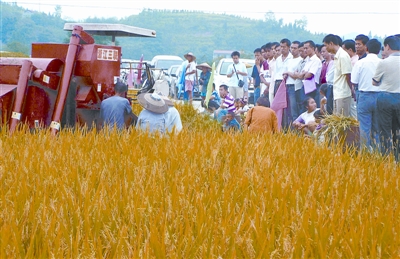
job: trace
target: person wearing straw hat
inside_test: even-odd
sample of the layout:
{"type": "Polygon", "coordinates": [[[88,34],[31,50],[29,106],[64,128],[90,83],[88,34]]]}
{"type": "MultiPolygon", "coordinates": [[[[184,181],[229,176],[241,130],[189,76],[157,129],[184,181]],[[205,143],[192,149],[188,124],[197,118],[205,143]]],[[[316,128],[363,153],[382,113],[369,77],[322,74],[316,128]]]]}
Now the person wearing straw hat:
{"type": "Polygon", "coordinates": [[[136,125],[136,129],[147,131],[150,133],[158,132],[165,135],[167,129],[166,124],[166,118],[165,114],[168,110],[168,106],[158,93],[143,93],[138,96],[138,101],[143,108],[144,108],[139,115],[138,120],[136,125]]]}
{"type": "Polygon", "coordinates": [[[204,103],[207,91],[207,88],[209,80],[211,76],[211,71],[210,73],[211,68],[207,63],[203,63],[199,65],[195,68],[202,70],[201,74],[200,75],[199,83],[201,87],[201,96],[202,100],[201,104],[203,108],[204,107],[204,103]]]}
{"type": "Polygon", "coordinates": [[[133,120],[134,123],[137,118],[132,112],[132,108],[129,102],[125,97],[128,88],[126,84],[120,81],[118,81],[115,85],[114,89],[115,95],[106,99],[102,101],[100,109],[100,127],[106,126],[111,127],[116,126],[119,130],[123,129],[130,124],[128,120],[133,120]]]}
{"type": "Polygon", "coordinates": [[[188,60],[188,64],[186,68],[185,77],[185,91],[187,94],[189,100],[189,104],[192,104],[193,98],[193,94],[194,86],[196,78],[196,64],[195,62],[196,58],[193,53],[190,52],[184,55],[184,57],[188,60]]]}
{"type": "Polygon", "coordinates": [[[167,131],[171,133],[172,132],[179,133],[183,128],[180,115],[178,110],[174,107],[174,103],[166,96],[165,96],[160,93],[159,94],[164,101],[168,106],[168,110],[165,114],[165,118],[166,126],[167,131]]]}

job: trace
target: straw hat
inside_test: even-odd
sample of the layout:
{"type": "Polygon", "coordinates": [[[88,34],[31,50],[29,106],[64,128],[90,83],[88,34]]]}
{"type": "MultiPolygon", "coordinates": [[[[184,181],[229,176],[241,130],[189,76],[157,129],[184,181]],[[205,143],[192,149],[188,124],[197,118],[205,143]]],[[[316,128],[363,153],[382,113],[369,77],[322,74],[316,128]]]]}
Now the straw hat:
{"type": "Polygon", "coordinates": [[[184,55],[184,56],[187,60],[188,58],[188,56],[194,57],[193,58],[195,61],[196,57],[192,52],[190,52],[184,55]]]}
{"type": "Polygon", "coordinates": [[[160,92],[159,94],[158,92],[159,95],[164,101],[168,106],[174,106],[174,104],[168,97],[164,95],[160,92]]]}
{"type": "Polygon", "coordinates": [[[137,96],[138,101],[141,105],[145,109],[155,113],[162,114],[168,111],[168,106],[165,102],[161,97],[161,96],[156,93],[143,93],[137,96]]]}
{"type": "Polygon", "coordinates": [[[211,70],[212,69],[207,63],[203,63],[196,66],[197,69],[201,69],[206,68],[211,70]]]}

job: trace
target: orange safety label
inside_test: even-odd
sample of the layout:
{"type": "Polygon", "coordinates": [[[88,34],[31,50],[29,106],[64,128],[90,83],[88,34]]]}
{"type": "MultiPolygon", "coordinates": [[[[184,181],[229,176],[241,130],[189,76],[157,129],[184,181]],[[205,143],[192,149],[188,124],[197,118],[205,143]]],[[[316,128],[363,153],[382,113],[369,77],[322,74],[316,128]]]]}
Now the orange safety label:
{"type": "Polygon", "coordinates": [[[112,61],[118,61],[119,56],[118,51],[119,50],[113,49],[109,49],[99,48],[97,52],[97,60],[112,61]]]}

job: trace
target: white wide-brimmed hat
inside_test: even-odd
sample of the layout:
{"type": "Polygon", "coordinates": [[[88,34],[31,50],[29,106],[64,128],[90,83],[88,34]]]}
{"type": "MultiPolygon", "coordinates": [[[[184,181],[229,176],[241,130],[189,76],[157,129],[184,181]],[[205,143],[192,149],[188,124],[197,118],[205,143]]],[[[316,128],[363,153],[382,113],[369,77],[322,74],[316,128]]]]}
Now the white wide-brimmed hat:
{"type": "Polygon", "coordinates": [[[197,69],[201,69],[206,68],[211,70],[212,69],[207,63],[203,63],[196,66],[197,69]]]}
{"type": "Polygon", "coordinates": [[[143,93],[137,96],[138,101],[141,105],[145,109],[155,113],[162,114],[168,111],[168,106],[165,102],[161,96],[156,93],[143,93]]]}
{"type": "Polygon", "coordinates": [[[196,59],[196,56],[191,52],[189,52],[183,56],[187,59],[188,59],[188,55],[189,56],[193,57],[193,59],[196,59]]]}
{"type": "Polygon", "coordinates": [[[158,94],[164,101],[168,106],[174,106],[174,102],[173,104],[172,100],[168,99],[170,98],[164,95],[160,92],[158,94]]]}

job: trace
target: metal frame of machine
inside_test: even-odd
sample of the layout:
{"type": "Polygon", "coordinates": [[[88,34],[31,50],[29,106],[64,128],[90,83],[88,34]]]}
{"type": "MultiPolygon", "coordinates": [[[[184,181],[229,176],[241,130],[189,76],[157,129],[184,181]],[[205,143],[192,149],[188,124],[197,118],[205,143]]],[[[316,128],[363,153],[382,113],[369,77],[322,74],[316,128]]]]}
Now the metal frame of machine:
{"type": "Polygon", "coordinates": [[[72,31],[69,44],[41,43],[32,43],[31,58],[0,58],[0,124],[9,126],[10,132],[14,132],[20,122],[25,123],[30,128],[49,128],[53,134],[57,134],[61,127],[71,127],[87,125],[89,128],[97,124],[99,118],[101,101],[114,93],[114,85],[120,75],[121,47],[95,44],[91,35],[85,31],[81,25],[74,25],[72,31]]]}

